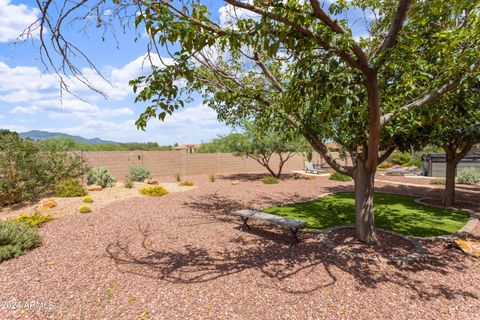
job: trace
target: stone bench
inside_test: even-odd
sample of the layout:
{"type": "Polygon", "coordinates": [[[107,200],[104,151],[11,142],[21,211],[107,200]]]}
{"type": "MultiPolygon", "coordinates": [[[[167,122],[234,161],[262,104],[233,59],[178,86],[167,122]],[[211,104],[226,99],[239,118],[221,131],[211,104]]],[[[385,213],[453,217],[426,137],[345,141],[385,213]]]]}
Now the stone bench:
{"type": "Polygon", "coordinates": [[[243,223],[241,230],[245,227],[252,229],[248,224],[248,219],[255,219],[264,221],[274,225],[286,228],[290,230],[292,234],[292,241],[291,246],[299,242],[298,231],[304,227],[307,223],[306,221],[274,215],[259,211],[251,210],[241,210],[233,212],[233,214],[238,216],[242,219],[243,223]]]}

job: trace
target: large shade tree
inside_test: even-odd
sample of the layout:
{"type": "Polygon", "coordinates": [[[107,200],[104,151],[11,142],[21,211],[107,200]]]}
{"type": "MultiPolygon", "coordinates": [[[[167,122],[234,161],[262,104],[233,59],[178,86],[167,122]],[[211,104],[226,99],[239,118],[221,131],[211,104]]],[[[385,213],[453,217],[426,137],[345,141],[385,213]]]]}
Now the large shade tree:
{"type": "MultiPolygon", "coordinates": [[[[151,74],[132,82],[140,100],[152,102],[136,123],[143,128],[151,117],[164,118],[182,106],[193,92],[200,92],[207,104],[216,109],[222,119],[228,120],[250,117],[269,123],[268,119],[283,120],[280,124],[297,129],[336,171],[354,177],[355,187],[356,234],[361,241],[376,242],[373,205],[374,178],[377,166],[395,149],[395,137],[404,130],[409,133],[411,128],[399,127],[400,123],[414,127],[422,124],[399,120],[413,118],[414,109],[430,105],[443,95],[457,88],[466,76],[477,73],[480,65],[479,0],[444,1],[436,0],[421,1],[403,0],[377,1],[365,0],[339,1],[328,7],[317,0],[303,1],[256,0],[252,1],[225,0],[226,7],[232,16],[231,24],[220,24],[202,1],[188,2],[155,1],[134,3],[139,7],[135,23],[145,27],[152,40],[152,48],[171,46],[171,57],[175,62],[153,68],[151,74]],[[363,10],[375,18],[364,21],[370,36],[356,40],[352,35],[353,22],[346,18],[348,10],[363,10]],[[353,167],[342,166],[331,156],[325,144],[327,140],[335,140],[349,150],[353,158],[353,167]]],[[[67,56],[76,49],[62,35],[61,26],[68,21],[67,17],[80,6],[84,11],[87,1],[66,3],[59,15],[49,1],[38,4],[43,14],[40,24],[48,33],[41,32],[41,40],[51,36],[53,49],[59,51],[62,58],[61,66],[67,66],[73,74],[82,78],[67,56]]],[[[126,8],[131,2],[115,2],[117,8],[126,8]]],[[[98,9],[104,1],[89,7],[98,9]]],[[[443,109],[437,106],[436,111],[441,114],[443,109]]],[[[42,48],[49,53],[49,45],[42,48]]]]}

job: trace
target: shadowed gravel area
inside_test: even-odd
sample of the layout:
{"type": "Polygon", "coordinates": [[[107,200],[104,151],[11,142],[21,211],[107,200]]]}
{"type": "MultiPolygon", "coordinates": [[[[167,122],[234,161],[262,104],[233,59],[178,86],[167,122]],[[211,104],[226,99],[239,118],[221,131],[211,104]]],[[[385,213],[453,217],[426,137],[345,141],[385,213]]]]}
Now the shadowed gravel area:
{"type": "MultiPolygon", "coordinates": [[[[445,247],[443,242],[428,244],[430,258],[426,261],[398,266],[354,260],[331,252],[318,234],[302,234],[302,244],[290,248],[288,232],[252,221],[252,230],[239,232],[240,220],[227,215],[230,211],[245,208],[260,208],[295,201],[306,201],[327,192],[352,189],[352,182],[338,183],[324,177],[308,180],[287,178],[276,185],[265,185],[260,181],[262,175],[221,176],[212,184],[206,176],[184,177],[198,186],[188,192],[174,193],[159,198],[135,197],[110,204],[89,214],[67,215],[42,227],[43,245],[21,257],[0,264],[0,301],[34,301],[51,302],[54,307],[40,310],[8,310],[0,306],[0,319],[325,319],[478,319],[480,307],[480,261],[445,247]]],[[[377,189],[415,195],[439,196],[439,190],[420,187],[390,185],[377,183],[377,189]]],[[[470,194],[459,198],[472,199],[470,194]]],[[[480,235],[478,226],[474,234],[480,235]]]]}

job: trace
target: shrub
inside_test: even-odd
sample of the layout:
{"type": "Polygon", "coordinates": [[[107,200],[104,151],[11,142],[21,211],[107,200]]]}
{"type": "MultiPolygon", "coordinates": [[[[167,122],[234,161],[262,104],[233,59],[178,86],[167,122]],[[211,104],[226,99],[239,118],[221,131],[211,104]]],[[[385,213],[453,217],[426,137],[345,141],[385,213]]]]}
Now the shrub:
{"type": "Polygon", "coordinates": [[[41,238],[36,228],[29,227],[26,223],[15,223],[0,221],[0,262],[12,258],[17,257],[34,248],[41,244],[41,238]]]}
{"type": "Polygon", "coordinates": [[[104,167],[100,167],[98,168],[90,171],[87,176],[87,184],[89,185],[94,184],[102,186],[102,188],[111,187],[115,185],[116,181],[115,177],[104,167]]]}
{"type": "Polygon", "coordinates": [[[468,167],[463,169],[458,172],[457,177],[458,182],[462,184],[467,184],[472,185],[480,182],[480,170],[476,169],[472,167],[468,167]]]}
{"type": "Polygon", "coordinates": [[[77,197],[86,195],[86,192],[83,187],[78,180],[74,179],[70,179],[68,180],[64,180],[57,183],[54,190],[55,196],[60,197],[77,197]]]}
{"type": "Polygon", "coordinates": [[[192,181],[181,181],[183,182],[179,182],[178,185],[181,186],[194,186],[194,182],[192,181]]]}
{"type": "Polygon", "coordinates": [[[147,179],[151,178],[151,174],[149,170],[146,167],[142,166],[134,166],[129,169],[129,173],[128,176],[130,177],[131,181],[142,182],[146,179],[147,179]]]}
{"type": "Polygon", "coordinates": [[[129,188],[129,189],[133,188],[134,184],[130,176],[127,176],[124,183],[125,188],[129,188]]]}
{"type": "Polygon", "coordinates": [[[45,223],[55,219],[53,216],[49,215],[44,215],[38,211],[32,214],[23,214],[14,219],[13,219],[8,222],[17,223],[24,223],[31,227],[37,227],[45,223]]]}
{"type": "Polygon", "coordinates": [[[176,177],[175,175],[176,179],[176,181],[179,182],[181,181],[181,174],[180,173],[176,173],[176,177]]]}
{"type": "Polygon", "coordinates": [[[44,148],[39,143],[21,139],[16,133],[5,130],[0,130],[0,205],[4,206],[26,201],[31,201],[43,196],[53,191],[56,183],[62,180],[66,180],[82,176],[89,169],[83,158],[77,155],[44,148]]]}
{"type": "Polygon", "coordinates": [[[430,184],[433,185],[445,185],[446,181],[444,178],[436,178],[431,180],[430,179],[430,184]]]}
{"type": "Polygon", "coordinates": [[[149,187],[141,189],[140,192],[142,195],[153,196],[162,196],[168,194],[168,191],[162,187],[158,186],[154,186],[156,187],[149,187]]]}
{"type": "Polygon", "coordinates": [[[90,207],[87,205],[83,205],[79,207],[79,212],[82,213],[88,213],[92,211],[90,207]]]}
{"type": "Polygon", "coordinates": [[[394,164],[398,165],[402,165],[410,163],[413,159],[412,155],[406,152],[400,152],[396,151],[391,157],[391,162],[394,164]]]}
{"type": "Polygon", "coordinates": [[[378,166],[378,168],[383,169],[387,169],[392,167],[394,165],[391,163],[386,161],[382,163],[378,166]]]}
{"type": "Polygon", "coordinates": [[[278,184],[278,179],[272,176],[265,176],[263,179],[263,183],[266,184],[278,184]]]}
{"type": "Polygon", "coordinates": [[[352,179],[352,178],[346,175],[340,174],[342,173],[335,172],[330,175],[329,179],[335,181],[340,181],[344,182],[351,181],[352,179]]]}
{"type": "Polygon", "coordinates": [[[94,201],[92,197],[90,196],[87,196],[83,197],[82,201],[85,203],[93,203],[94,201]]]}
{"type": "Polygon", "coordinates": [[[414,158],[413,157],[410,161],[403,165],[408,166],[416,166],[418,168],[423,168],[423,161],[419,159],[414,158]]]}
{"type": "Polygon", "coordinates": [[[210,174],[209,177],[209,181],[211,182],[215,182],[216,178],[214,174],[210,174]]]}

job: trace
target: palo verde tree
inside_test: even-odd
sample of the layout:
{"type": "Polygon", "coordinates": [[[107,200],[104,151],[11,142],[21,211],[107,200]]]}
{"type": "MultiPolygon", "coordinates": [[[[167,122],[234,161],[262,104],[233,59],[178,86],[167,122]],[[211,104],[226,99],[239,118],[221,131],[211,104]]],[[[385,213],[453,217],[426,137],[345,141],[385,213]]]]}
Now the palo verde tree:
{"type": "MultiPolygon", "coordinates": [[[[312,146],[335,171],[354,177],[355,195],[356,236],[364,242],[376,242],[373,203],[374,179],[377,167],[395,148],[394,137],[403,130],[398,124],[406,122],[415,110],[430,105],[444,94],[457,88],[468,75],[477,73],[480,66],[479,0],[441,1],[388,0],[384,1],[361,0],[339,1],[328,6],[316,0],[303,1],[257,0],[251,1],[225,0],[226,7],[231,14],[233,23],[221,24],[202,1],[173,2],[161,1],[135,2],[138,7],[136,24],[145,27],[152,40],[152,48],[168,47],[173,63],[153,67],[151,75],[132,81],[138,100],[151,102],[136,124],[143,129],[151,117],[162,119],[184,105],[193,92],[200,92],[205,102],[217,111],[221,119],[233,121],[250,117],[268,124],[271,119],[284,119],[279,125],[292,128],[303,135],[312,146]],[[368,36],[357,40],[351,35],[354,22],[345,18],[348,10],[362,10],[373,18],[364,21],[368,36]],[[332,157],[324,143],[333,140],[344,146],[352,156],[353,167],[343,166],[332,157]]],[[[52,0],[39,4],[42,14],[40,25],[49,30],[48,35],[53,41],[52,47],[61,53],[62,64],[69,66],[69,43],[63,38],[60,26],[73,19],[66,19],[76,8],[76,1],[66,3],[59,15],[55,10],[63,5],[52,6],[52,0]]],[[[116,4],[119,9],[129,3],[118,0],[116,4]]],[[[435,112],[442,113],[443,108],[435,107],[435,112]]],[[[47,33],[41,33],[40,39],[45,39],[47,33]]],[[[84,10],[87,0],[80,4],[84,10]]]]}
{"type": "Polygon", "coordinates": [[[297,153],[307,151],[310,147],[303,137],[296,135],[292,130],[286,132],[270,129],[264,129],[253,122],[244,122],[242,125],[243,133],[233,133],[223,137],[218,138],[211,142],[203,145],[198,152],[230,152],[237,156],[242,156],[250,158],[254,160],[267,169],[270,174],[276,178],[280,178],[285,163],[297,153]]]}

